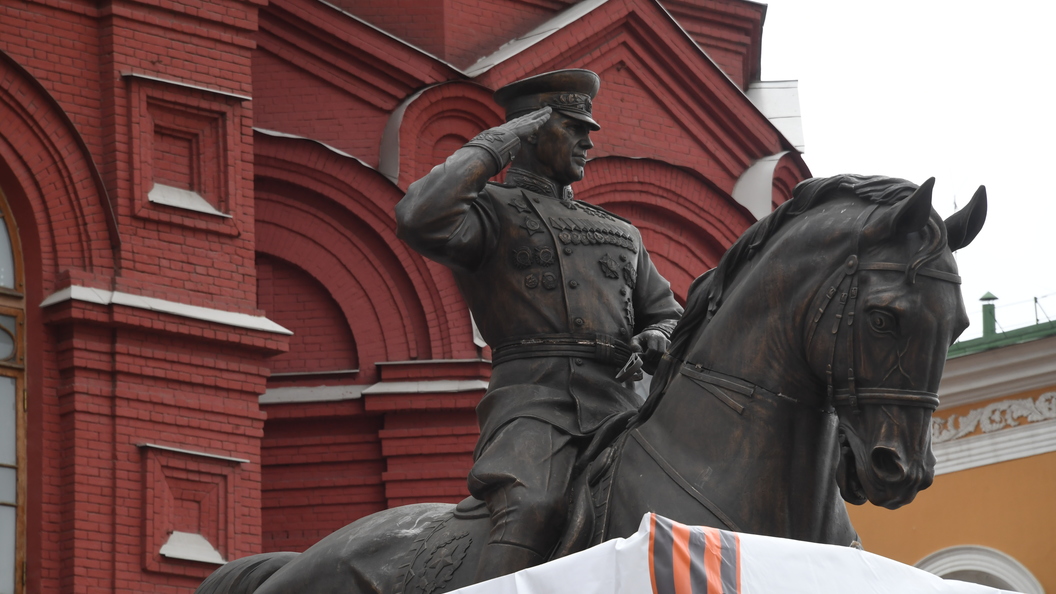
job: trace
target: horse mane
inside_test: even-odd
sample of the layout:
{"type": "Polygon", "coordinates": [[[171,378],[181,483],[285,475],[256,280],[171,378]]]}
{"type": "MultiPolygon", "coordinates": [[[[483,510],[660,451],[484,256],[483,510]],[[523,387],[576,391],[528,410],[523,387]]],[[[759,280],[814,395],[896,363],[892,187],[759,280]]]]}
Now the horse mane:
{"type": "MultiPolygon", "coordinates": [[[[672,334],[670,347],[657,369],[652,381],[649,398],[640,410],[635,424],[647,419],[681,364],[694,338],[701,333],[724,302],[729,286],[744,267],[784,225],[799,215],[847,192],[868,203],[884,206],[894,205],[912,195],[919,186],[903,179],[880,176],[867,176],[844,174],[826,178],[813,178],[800,182],[793,191],[793,198],[778,207],[774,212],[753,224],[725,253],[716,267],[700,276],[691,284],[687,297],[685,312],[672,334]]],[[[947,242],[945,226],[933,211],[925,232],[925,244],[907,269],[907,280],[912,283],[919,268],[942,254],[947,242]]]]}

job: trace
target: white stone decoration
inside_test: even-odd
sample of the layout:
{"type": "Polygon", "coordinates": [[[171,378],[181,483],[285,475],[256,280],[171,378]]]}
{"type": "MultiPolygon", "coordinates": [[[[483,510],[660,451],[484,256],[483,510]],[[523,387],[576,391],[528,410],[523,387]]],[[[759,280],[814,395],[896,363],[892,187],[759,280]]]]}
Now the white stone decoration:
{"type": "Polygon", "coordinates": [[[932,442],[936,444],[952,441],[975,432],[978,427],[983,433],[990,433],[1004,429],[1021,426],[1023,420],[1030,423],[1056,419],[1056,392],[1046,392],[1034,399],[1022,399],[998,401],[971,411],[966,415],[953,415],[946,419],[932,418],[932,442]]]}

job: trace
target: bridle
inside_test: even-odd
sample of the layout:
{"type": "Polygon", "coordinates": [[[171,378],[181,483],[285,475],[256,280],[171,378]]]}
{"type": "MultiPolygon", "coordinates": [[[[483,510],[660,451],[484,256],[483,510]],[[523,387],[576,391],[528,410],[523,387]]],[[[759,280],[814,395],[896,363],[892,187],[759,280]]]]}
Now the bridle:
{"type": "MultiPolygon", "coordinates": [[[[856,386],[855,363],[859,344],[855,318],[858,294],[858,272],[863,271],[889,271],[902,272],[908,275],[910,264],[886,262],[860,263],[859,256],[862,233],[869,218],[879,206],[873,203],[860,213],[857,220],[852,252],[838,269],[832,273],[822,287],[828,287],[816,293],[810,311],[816,311],[807,329],[805,345],[808,352],[826,311],[835,301],[838,306],[830,333],[832,337],[826,373],[826,410],[832,410],[835,406],[848,405],[856,412],[862,404],[890,404],[904,406],[917,406],[935,410],[939,403],[938,393],[919,390],[864,388],[856,386]],[[836,350],[841,338],[841,330],[846,325],[846,330],[843,334],[850,359],[845,388],[834,389],[834,366],[836,362],[836,350]]],[[[959,275],[923,267],[916,271],[917,275],[957,284],[962,283],[959,275]]]]}

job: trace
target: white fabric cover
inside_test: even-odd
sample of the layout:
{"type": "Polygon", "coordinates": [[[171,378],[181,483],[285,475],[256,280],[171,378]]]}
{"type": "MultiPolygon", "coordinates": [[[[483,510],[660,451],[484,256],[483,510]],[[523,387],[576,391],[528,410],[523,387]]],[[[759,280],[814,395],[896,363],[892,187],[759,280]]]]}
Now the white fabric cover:
{"type": "Polygon", "coordinates": [[[887,558],[857,549],[682,525],[654,514],[646,514],[637,533],[628,538],[612,540],[579,553],[510,575],[458,590],[459,594],[878,594],[991,594],[1002,591],[989,587],[942,578],[887,558]]]}

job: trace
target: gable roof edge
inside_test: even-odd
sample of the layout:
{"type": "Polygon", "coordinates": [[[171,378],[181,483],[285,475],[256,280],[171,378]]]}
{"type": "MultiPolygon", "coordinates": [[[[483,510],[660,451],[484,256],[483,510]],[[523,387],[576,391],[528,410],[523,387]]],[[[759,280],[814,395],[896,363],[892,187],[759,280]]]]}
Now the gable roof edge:
{"type": "Polygon", "coordinates": [[[519,54],[608,2],[608,0],[583,0],[558,13],[553,17],[524,34],[504,44],[496,51],[480,59],[464,71],[467,76],[475,78],[508,59],[519,54]]]}
{"type": "Polygon", "coordinates": [[[469,77],[467,73],[461,69],[447,61],[409,42],[378,27],[356,15],[349,12],[325,0],[316,0],[318,3],[338,12],[347,17],[354,20],[378,33],[420,53],[425,56],[434,60],[444,65],[459,74],[469,77]]]}

